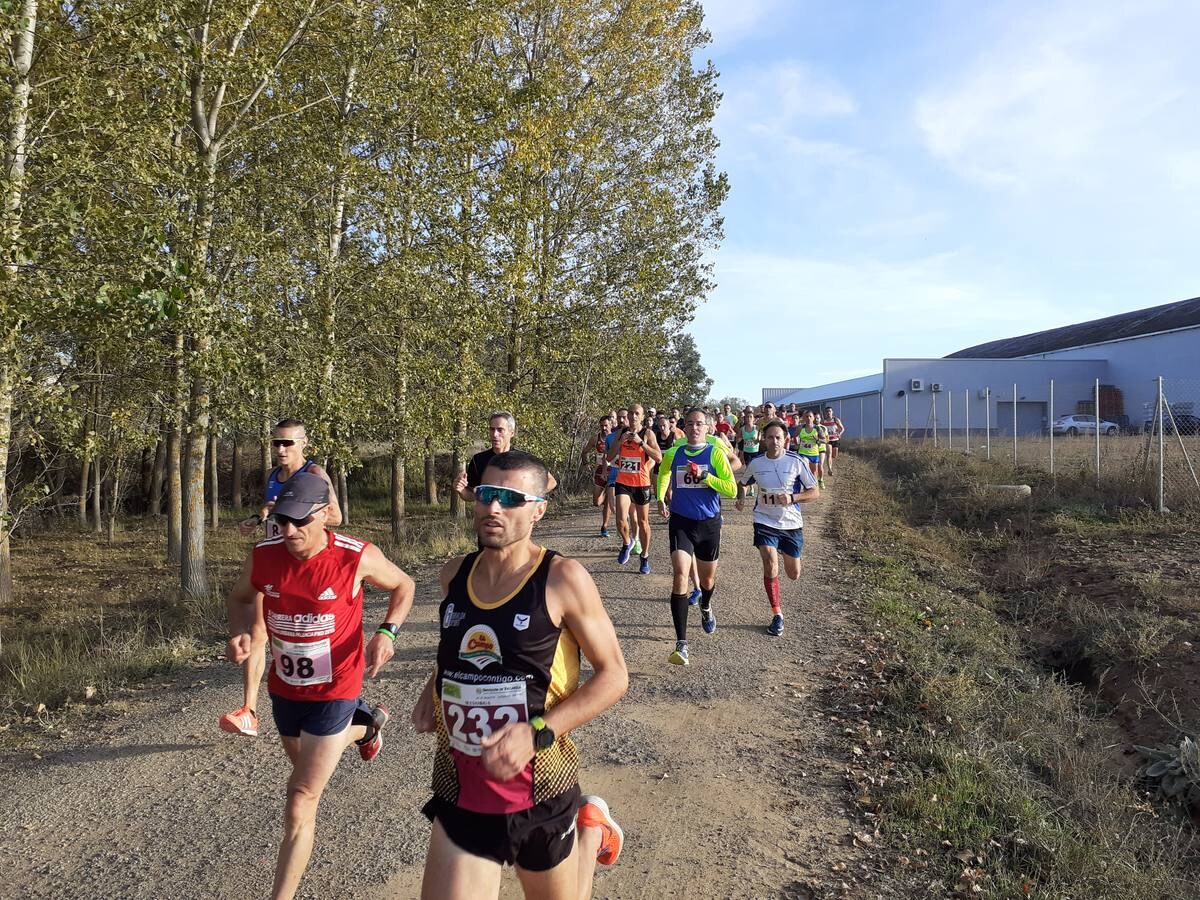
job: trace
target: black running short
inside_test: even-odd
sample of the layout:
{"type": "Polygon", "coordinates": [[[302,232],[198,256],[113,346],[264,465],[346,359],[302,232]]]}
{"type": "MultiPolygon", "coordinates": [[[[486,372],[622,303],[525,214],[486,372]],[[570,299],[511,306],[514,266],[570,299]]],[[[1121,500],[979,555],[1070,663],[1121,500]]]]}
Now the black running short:
{"type": "Polygon", "coordinates": [[[698,561],[715,562],[719,556],[722,519],[720,515],[700,520],[689,518],[672,512],[668,521],[669,542],[670,552],[683,551],[695,556],[698,561]]]}
{"type": "Polygon", "coordinates": [[[643,506],[648,505],[651,501],[651,489],[647,486],[630,486],[618,482],[615,487],[615,494],[629,496],[633,504],[643,506]]]}
{"type": "Polygon", "coordinates": [[[561,863],[570,855],[575,843],[576,816],[580,800],[580,791],[577,785],[566,792],[520,812],[505,814],[485,814],[462,809],[436,796],[427,802],[421,811],[431,821],[438,820],[453,844],[468,853],[503,864],[514,865],[529,871],[548,871],[561,863]]]}

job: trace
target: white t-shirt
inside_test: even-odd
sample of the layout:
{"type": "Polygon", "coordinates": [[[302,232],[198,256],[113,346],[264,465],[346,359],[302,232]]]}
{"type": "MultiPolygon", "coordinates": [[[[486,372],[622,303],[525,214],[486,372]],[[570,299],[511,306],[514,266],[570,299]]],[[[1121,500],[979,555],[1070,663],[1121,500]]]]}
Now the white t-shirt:
{"type": "Polygon", "coordinates": [[[797,493],[817,486],[816,478],[811,472],[808,462],[794,452],[787,451],[776,459],[770,459],[764,454],[751,460],[737,475],[739,482],[746,485],[757,484],[760,490],[755,503],[754,522],[782,530],[793,530],[803,526],[800,504],[778,505],[769,505],[763,502],[766,496],[778,493],[797,493]]]}

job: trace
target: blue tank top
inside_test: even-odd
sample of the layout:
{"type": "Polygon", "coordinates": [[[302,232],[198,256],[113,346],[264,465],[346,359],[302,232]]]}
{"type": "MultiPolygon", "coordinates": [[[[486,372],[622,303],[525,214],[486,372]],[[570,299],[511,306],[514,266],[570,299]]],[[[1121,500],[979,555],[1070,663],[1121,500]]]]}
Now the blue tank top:
{"type": "Polygon", "coordinates": [[[706,443],[705,447],[691,454],[685,446],[678,446],[673,453],[671,478],[672,496],[670,506],[671,512],[688,518],[700,520],[712,518],[720,514],[720,494],[703,482],[703,477],[713,472],[711,461],[714,445],[706,443]],[[688,463],[695,463],[703,469],[700,478],[692,477],[688,463]]]}
{"type": "MultiPolygon", "coordinates": [[[[276,467],[270,471],[265,492],[265,502],[270,503],[274,502],[288,480],[280,481],[278,477],[280,472],[280,467],[276,467]]],[[[299,474],[308,470],[313,463],[313,460],[306,460],[304,464],[295,474],[299,474]]]]}

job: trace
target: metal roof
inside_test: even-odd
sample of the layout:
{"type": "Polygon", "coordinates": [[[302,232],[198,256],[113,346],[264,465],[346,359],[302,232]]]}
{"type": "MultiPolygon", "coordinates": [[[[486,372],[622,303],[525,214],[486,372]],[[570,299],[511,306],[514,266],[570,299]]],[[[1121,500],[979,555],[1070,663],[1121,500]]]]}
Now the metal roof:
{"type": "Polygon", "coordinates": [[[871,375],[809,388],[797,389],[791,393],[773,400],[778,407],[793,403],[804,405],[862,395],[883,392],[883,373],[871,375]]]}
{"type": "Polygon", "coordinates": [[[971,347],[950,354],[945,358],[1016,358],[1063,349],[1083,346],[1200,325],[1200,297],[1025,335],[993,341],[971,347]]]}

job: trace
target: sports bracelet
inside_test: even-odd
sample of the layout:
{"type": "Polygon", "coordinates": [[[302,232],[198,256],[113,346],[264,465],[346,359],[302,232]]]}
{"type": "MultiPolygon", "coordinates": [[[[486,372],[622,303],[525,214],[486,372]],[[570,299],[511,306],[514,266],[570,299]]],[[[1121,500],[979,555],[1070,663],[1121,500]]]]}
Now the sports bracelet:
{"type": "Polygon", "coordinates": [[[388,637],[392,640],[393,644],[396,640],[398,632],[398,626],[386,623],[376,629],[375,634],[379,635],[381,634],[388,637]]]}

